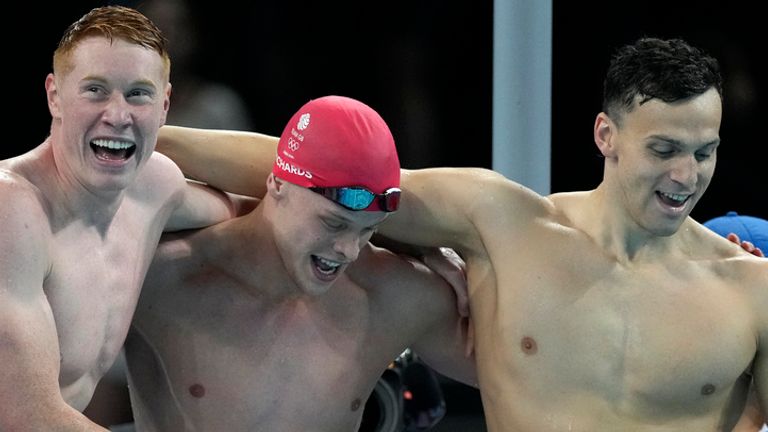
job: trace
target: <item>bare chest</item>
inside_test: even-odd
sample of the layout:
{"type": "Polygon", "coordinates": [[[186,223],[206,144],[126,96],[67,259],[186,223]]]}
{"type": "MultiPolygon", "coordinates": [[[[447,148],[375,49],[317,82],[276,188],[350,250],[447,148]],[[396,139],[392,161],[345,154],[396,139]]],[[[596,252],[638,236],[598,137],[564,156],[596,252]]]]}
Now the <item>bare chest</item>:
{"type": "MultiPolygon", "coordinates": [[[[730,286],[705,268],[686,267],[673,271],[660,268],[616,269],[605,271],[563,258],[558,266],[527,261],[525,273],[515,275],[499,274],[499,304],[502,310],[491,334],[505,341],[504,349],[493,353],[513,379],[539,397],[592,398],[614,411],[640,416],[663,412],[673,415],[684,415],[694,409],[700,412],[720,411],[742,381],[743,374],[755,355],[756,343],[748,306],[736,287],[730,286]]],[[[562,400],[567,407],[572,401],[562,400]]]]}
{"type": "Polygon", "coordinates": [[[158,241],[162,227],[153,227],[139,223],[117,223],[106,233],[97,233],[75,229],[64,229],[54,235],[51,254],[52,258],[52,269],[44,284],[44,288],[53,312],[58,334],[61,356],[60,386],[64,389],[69,386],[78,387],[78,382],[86,377],[97,381],[111,365],[122,347],[136,304],[147,268],[158,241]]]}
{"type": "MultiPolygon", "coordinates": [[[[139,323],[150,341],[152,356],[161,364],[175,366],[161,368],[167,376],[161,380],[176,400],[173,405],[194,424],[213,429],[241,430],[266,429],[274,428],[296,430],[354,430],[367,399],[381,373],[396,354],[396,349],[375,344],[370,333],[367,314],[353,307],[341,318],[324,306],[300,304],[288,306],[258,305],[251,298],[248,306],[220,298],[209,302],[175,303],[173,320],[163,309],[171,304],[170,298],[154,298],[152,311],[140,307],[139,323]],[[222,417],[222,412],[232,413],[222,417]]],[[[129,363],[136,351],[129,350],[129,363]]],[[[158,384],[146,382],[144,389],[158,384]]],[[[149,394],[164,393],[152,389],[149,394]]]]}

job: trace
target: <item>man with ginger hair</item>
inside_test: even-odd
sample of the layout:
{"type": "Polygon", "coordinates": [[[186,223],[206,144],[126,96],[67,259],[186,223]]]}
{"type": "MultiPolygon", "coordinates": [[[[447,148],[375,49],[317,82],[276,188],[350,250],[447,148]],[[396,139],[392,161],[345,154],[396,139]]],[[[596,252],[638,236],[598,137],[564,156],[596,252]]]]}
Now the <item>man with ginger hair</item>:
{"type": "Polygon", "coordinates": [[[32,151],[0,162],[0,222],[0,337],[0,431],[104,431],[81,413],[90,401],[97,382],[111,366],[123,345],[143,281],[162,231],[206,226],[233,217],[236,209],[226,196],[205,187],[186,183],[181,171],[166,157],[153,153],[158,130],[164,123],[169,106],[171,87],[168,80],[170,64],[163,37],[151,21],[131,8],[108,6],[91,10],[66,30],[54,54],[53,71],[44,82],[52,120],[49,137],[32,151]]]}

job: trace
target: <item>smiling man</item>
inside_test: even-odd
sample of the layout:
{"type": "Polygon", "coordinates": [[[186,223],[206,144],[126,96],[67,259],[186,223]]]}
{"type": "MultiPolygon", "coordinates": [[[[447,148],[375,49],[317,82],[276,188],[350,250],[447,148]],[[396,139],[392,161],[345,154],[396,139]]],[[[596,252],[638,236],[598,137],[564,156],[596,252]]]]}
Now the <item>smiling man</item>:
{"type": "MultiPolygon", "coordinates": [[[[596,116],[593,139],[604,158],[604,180],[593,190],[540,196],[491,170],[446,168],[404,171],[401,181],[403,191],[400,209],[381,224],[380,232],[398,240],[426,246],[449,245],[466,259],[471,311],[476,331],[475,348],[480,388],[489,431],[567,431],[596,432],[730,431],[741,416],[753,381],[762,416],[768,403],[768,263],[702,226],[688,215],[705,192],[714,174],[722,113],[721,78],[716,60],[681,40],[646,38],[621,48],[613,58],[605,81],[603,111],[596,116]]],[[[241,139],[225,150],[212,140],[205,147],[225,155],[212,165],[213,157],[182,149],[171,150],[186,172],[228,173],[207,181],[245,194],[261,181],[239,166],[269,166],[270,160],[257,156],[258,146],[241,139]]]]}
{"type": "Polygon", "coordinates": [[[213,190],[188,184],[178,168],[166,157],[153,153],[159,127],[165,122],[171,88],[169,80],[170,63],[162,36],[154,24],[133,9],[115,6],[94,9],[68,28],[54,54],[53,71],[44,82],[52,121],[49,138],[26,154],[0,162],[0,363],[0,431],[86,431],[103,430],[80,413],[90,401],[97,382],[113,363],[123,344],[146,272],[163,230],[206,226],[235,215],[230,200],[213,190]]]}
{"type": "MultiPolygon", "coordinates": [[[[370,245],[369,240],[378,226],[399,207],[400,168],[394,140],[384,120],[370,107],[349,97],[327,96],[311,100],[299,109],[287,124],[280,139],[272,173],[266,181],[267,195],[251,213],[208,228],[164,235],[149,270],[126,347],[132,404],[138,432],[188,431],[275,431],[351,432],[359,430],[365,402],[389,363],[408,346],[439,371],[470,384],[475,382],[473,358],[464,356],[466,336],[451,287],[440,277],[417,262],[370,245]]],[[[440,417],[425,414],[428,424],[440,417]]]]}

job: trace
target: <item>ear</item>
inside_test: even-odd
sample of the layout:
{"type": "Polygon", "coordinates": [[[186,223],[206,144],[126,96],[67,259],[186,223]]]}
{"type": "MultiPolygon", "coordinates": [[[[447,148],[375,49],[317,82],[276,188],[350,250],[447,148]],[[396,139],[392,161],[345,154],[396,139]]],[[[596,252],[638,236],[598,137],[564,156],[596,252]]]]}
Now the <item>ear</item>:
{"type": "Polygon", "coordinates": [[[615,139],[617,131],[617,125],[606,113],[602,112],[597,115],[595,122],[593,131],[595,142],[602,155],[607,158],[611,158],[615,156],[615,139]]]}
{"type": "Polygon", "coordinates": [[[55,119],[61,117],[59,98],[55,77],[53,73],[49,73],[46,78],[45,82],[45,86],[48,106],[52,117],[55,119]]]}
{"type": "Polygon", "coordinates": [[[270,173],[266,181],[267,190],[267,194],[268,194],[274,199],[279,199],[283,193],[283,189],[284,181],[276,177],[273,173],[270,173]]]}
{"type": "Polygon", "coordinates": [[[162,116],[161,125],[165,125],[168,111],[170,107],[170,99],[172,91],[172,86],[170,82],[168,82],[165,89],[164,93],[163,108],[163,112],[162,116]]]}

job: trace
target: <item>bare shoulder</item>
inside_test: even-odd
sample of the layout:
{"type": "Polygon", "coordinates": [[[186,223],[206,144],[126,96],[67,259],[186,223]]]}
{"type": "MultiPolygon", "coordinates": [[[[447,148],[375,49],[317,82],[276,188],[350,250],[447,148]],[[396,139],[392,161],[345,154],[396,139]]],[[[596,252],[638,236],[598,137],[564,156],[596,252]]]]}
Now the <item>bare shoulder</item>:
{"type": "Polygon", "coordinates": [[[10,227],[9,224],[22,223],[26,226],[34,226],[37,230],[48,224],[48,204],[43,192],[27,178],[16,172],[0,169],[0,199],[3,204],[0,208],[0,218],[3,222],[3,231],[7,232],[10,227]]]}
{"type": "Polygon", "coordinates": [[[2,224],[0,231],[0,272],[3,276],[3,286],[14,287],[40,287],[50,268],[50,240],[51,230],[47,203],[42,192],[25,178],[16,173],[0,169],[0,220],[2,224]]]}
{"type": "Polygon", "coordinates": [[[406,298],[413,304],[419,304],[421,299],[437,301],[436,294],[452,296],[452,290],[445,280],[430,269],[417,259],[396,254],[388,250],[374,246],[369,243],[361,252],[357,261],[346,271],[351,280],[368,291],[374,298],[381,296],[387,299],[406,298]]]}
{"type": "Polygon", "coordinates": [[[710,263],[718,276],[736,282],[738,286],[747,288],[764,297],[768,297],[768,258],[758,257],[747,252],[734,243],[711,231],[699,223],[689,219],[681,229],[689,233],[683,240],[689,245],[695,245],[695,247],[688,247],[696,261],[702,261],[710,263]]]}
{"type": "Polygon", "coordinates": [[[476,201],[484,210],[495,209],[505,213],[539,213],[551,210],[552,202],[547,198],[537,193],[525,186],[495,171],[482,168],[460,168],[453,171],[448,177],[455,187],[474,197],[476,201]]]}
{"type": "Polygon", "coordinates": [[[462,168],[448,174],[446,181],[446,187],[450,190],[460,191],[469,198],[464,200],[472,219],[481,232],[488,227],[492,235],[505,232],[527,230],[531,224],[543,219],[550,220],[556,212],[553,202],[549,197],[542,196],[529,188],[492,170],[477,168],[462,168]]]}
{"type": "Polygon", "coordinates": [[[196,249],[194,240],[198,230],[189,230],[176,233],[167,233],[163,234],[154,255],[146,281],[147,285],[161,281],[165,283],[168,281],[180,280],[184,278],[186,274],[194,272],[197,267],[196,262],[200,254],[196,253],[196,249]]]}
{"type": "Polygon", "coordinates": [[[373,282],[378,282],[402,276],[407,279],[413,277],[422,277],[430,271],[417,260],[406,257],[392,252],[384,248],[378,247],[369,243],[361,249],[358,259],[346,270],[351,278],[357,280],[367,280],[373,282]]]}
{"type": "Polygon", "coordinates": [[[150,158],[134,184],[132,191],[140,197],[162,199],[179,192],[185,187],[185,179],[179,167],[172,161],[168,157],[155,151],[150,158]]]}
{"type": "MultiPolygon", "coordinates": [[[[681,227],[679,231],[682,235],[683,247],[691,251],[690,253],[697,259],[703,259],[719,261],[724,261],[734,259],[754,257],[755,256],[745,251],[738,245],[705,227],[705,226],[689,217],[681,227]]],[[[739,262],[739,260],[733,262],[739,262]]]]}
{"type": "Polygon", "coordinates": [[[571,192],[564,192],[551,194],[547,198],[551,206],[550,209],[553,214],[557,214],[562,223],[566,225],[579,225],[578,219],[585,217],[590,217],[589,200],[590,194],[594,191],[573,191],[571,192]]]}
{"type": "Polygon", "coordinates": [[[196,264],[198,258],[191,238],[196,231],[182,231],[178,233],[167,233],[162,236],[146,275],[142,289],[142,303],[162,292],[166,292],[170,289],[184,285],[189,279],[194,277],[194,272],[202,267],[196,264]]]}

